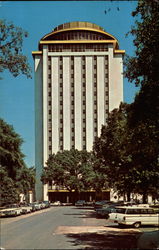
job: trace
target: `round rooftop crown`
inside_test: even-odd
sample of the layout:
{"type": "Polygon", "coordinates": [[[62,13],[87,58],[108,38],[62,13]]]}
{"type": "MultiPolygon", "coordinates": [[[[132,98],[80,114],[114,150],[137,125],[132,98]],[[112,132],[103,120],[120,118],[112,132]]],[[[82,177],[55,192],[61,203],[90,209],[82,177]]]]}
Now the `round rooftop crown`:
{"type": "Polygon", "coordinates": [[[98,41],[99,43],[99,40],[105,42],[113,43],[114,49],[119,49],[119,45],[117,39],[112,35],[106,32],[103,28],[96,24],[88,22],[78,21],[74,21],[76,22],[70,22],[59,25],[52,30],[53,31],[48,34],[47,34],[41,39],[40,44],[42,44],[42,42],[56,41],[60,41],[60,42],[64,41],[68,41],[70,40],[72,42],[77,41],[85,43],[89,42],[98,41]]]}
{"type": "Polygon", "coordinates": [[[97,30],[101,30],[103,31],[105,30],[101,27],[93,23],[87,22],[83,22],[77,21],[75,22],[70,22],[62,24],[58,26],[54,29],[54,31],[66,29],[77,28],[89,28],[97,30]]]}

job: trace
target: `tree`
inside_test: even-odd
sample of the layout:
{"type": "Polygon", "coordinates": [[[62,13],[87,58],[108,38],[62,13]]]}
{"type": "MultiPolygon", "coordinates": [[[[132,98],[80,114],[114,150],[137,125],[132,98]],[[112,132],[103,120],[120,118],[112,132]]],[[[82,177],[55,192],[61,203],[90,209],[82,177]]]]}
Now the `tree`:
{"type": "Polygon", "coordinates": [[[15,183],[12,178],[9,177],[6,169],[4,168],[6,167],[1,166],[0,169],[0,180],[1,184],[0,193],[0,206],[2,206],[6,204],[15,203],[19,202],[19,193],[15,185],[15,183]]]}
{"type": "Polygon", "coordinates": [[[47,162],[47,166],[44,170],[41,179],[43,183],[47,183],[50,181],[54,181],[54,185],[65,187],[70,193],[74,189],[78,196],[80,195],[80,192],[87,190],[91,188],[92,180],[94,176],[93,173],[92,164],[90,160],[90,153],[84,150],[85,151],[79,151],[76,149],[72,149],[70,150],[65,150],[62,152],[57,152],[57,154],[54,154],[50,156],[47,162]]]}
{"type": "Polygon", "coordinates": [[[136,85],[142,85],[148,82],[154,83],[159,81],[159,60],[158,62],[159,54],[158,46],[159,36],[159,31],[158,33],[159,27],[159,0],[150,1],[152,0],[140,0],[136,9],[132,14],[133,17],[138,17],[138,20],[136,20],[135,25],[128,34],[132,34],[135,38],[134,38],[133,42],[136,48],[134,57],[126,57],[125,67],[126,65],[125,76],[129,79],[130,83],[134,81],[136,85]]]}
{"type": "Polygon", "coordinates": [[[102,127],[101,136],[97,138],[94,144],[94,152],[97,158],[100,158],[103,163],[103,172],[107,177],[109,187],[115,189],[118,193],[122,194],[126,193],[130,200],[130,194],[134,188],[134,184],[132,181],[132,177],[130,173],[132,158],[131,151],[127,150],[128,146],[130,143],[130,131],[127,130],[127,117],[128,109],[129,105],[127,104],[121,103],[119,109],[115,109],[110,113],[108,118],[107,125],[102,127]]]}
{"type": "Polygon", "coordinates": [[[20,201],[19,200],[19,194],[22,193],[27,194],[27,192],[31,189],[33,189],[35,182],[35,171],[32,169],[27,168],[24,161],[24,155],[21,151],[21,145],[23,141],[19,135],[15,132],[13,126],[7,124],[4,120],[0,119],[0,139],[1,143],[0,148],[0,161],[1,169],[0,173],[1,183],[1,203],[3,204],[20,201]]]}
{"type": "Polygon", "coordinates": [[[159,33],[158,34],[159,26],[159,1],[143,0],[145,1],[138,1],[138,5],[136,9],[132,14],[135,17],[139,17],[135,24],[136,26],[132,28],[130,32],[134,37],[134,44],[136,48],[135,55],[134,57],[127,57],[125,65],[126,66],[125,75],[129,81],[141,86],[140,92],[136,97],[134,102],[130,106],[130,110],[128,119],[129,127],[133,132],[132,138],[133,148],[133,159],[136,163],[136,167],[138,171],[138,192],[140,190],[145,193],[144,198],[146,201],[146,194],[152,190],[155,190],[155,194],[157,194],[155,187],[159,181],[158,170],[159,148],[158,142],[159,140],[159,85],[159,63],[158,59],[159,53],[158,47],[159,33]],[[148,188],[144,191],[145,186],[148,188]]]}
{"type": "Polygon", "coordinates": [[[124,195],[125,194],[127,195],[127,199],[130,200],[130,194],[133,193],[143,194],[143,201],[146,202],[148,194],[152,194],[154,197],[158,197],[158,178],[159,180],[158,167],[159,162],[158,159],[158,153],[159,149],[158,140],[158,134],[155,125],[153,126],[152,122],[148,123],[138,122],[138,126],[132,126],[132,124],[129,124],[129,118],[131,111],[131,105],[121,104],[119,108],[114,110],[110,113],[108,121],[107,126],[103,126],[100,137],[95,141],[94,148],[95,155],[103,161],[103,172],[107,175],[108,185],[114,189],[120,194],[124,195]]]}
{"type": "Polygon", "coordinates": [[[0,19],[0,72],[2,72],[7,69],[9,70],[14,77],[18,76],[21,73],[25,75],[29,78],[31,78],[31,69],[28,63],[27,58],[22,52],[23,40],[23,38],[28,36],[28,33],[21,28],[16,26],[12,23],[5,20],[0,19]]]}

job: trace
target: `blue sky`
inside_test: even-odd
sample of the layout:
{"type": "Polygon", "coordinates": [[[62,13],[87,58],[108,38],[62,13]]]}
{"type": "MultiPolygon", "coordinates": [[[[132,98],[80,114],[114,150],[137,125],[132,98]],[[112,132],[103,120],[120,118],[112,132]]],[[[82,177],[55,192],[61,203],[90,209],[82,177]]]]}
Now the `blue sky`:
{"type": "MultiPolygon", "coordinates": [[[[104,28],[109,33],[116,37],[119,41],[120,49],[125,49],[128,55],[133,55],[134,49],[131,36],[125,39],[125,34],[129,31],[135,20],[131,15],[137,4],[137,1],[4,1],[0,1],[0,18],[12,21],[17,26],[21,27],[29,33],[29,37],[24,40],[23,47],[23,53],[27,56],[33,72],[34,70],[34,63],[31,52],[38,50],[38,42],[44,35],[52,31],[57,26],[65,22],[78,21],[86,21],[94,23],[104,28]]],[[[2,74],[3,80],[0,80],[0,84],[1,88],[0,93],[0,117],[4,119],[7,123],[12,124],[16,132],[23,138],[24,142],[22,146],[22,151],[26,156],[25,161],[28,166],[29,167],[34,165],[34,147],[35,143],[34,138],[34,73],[32,79],[27,79],[27,76],[21,75],[15,78],[7,71],[2,74]]],[[[133,102],[135,95],[138,90],[133,84],[124,79],[124,101],[128,103],[133,102]]]]}

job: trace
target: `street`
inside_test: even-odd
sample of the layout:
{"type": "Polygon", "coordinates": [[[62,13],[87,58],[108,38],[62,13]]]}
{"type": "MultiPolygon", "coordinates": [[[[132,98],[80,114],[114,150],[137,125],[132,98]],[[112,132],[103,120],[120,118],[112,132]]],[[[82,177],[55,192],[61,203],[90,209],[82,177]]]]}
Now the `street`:
{"type": "Polygon", "coordinates": [[[81,208],[62,206],[57,206],[34,213],[12,218],[1,218],[1,240],[0,247],[6,249],[76,249],[99,249],[122,248],[135,248],[136,240],[137,235],[141,235],[141,230],[132,228],[124,229],[119,228],[117,224],[110,223],[109,220],[101,219],[96,218],[94,210],[90,208],[81,208]]]}

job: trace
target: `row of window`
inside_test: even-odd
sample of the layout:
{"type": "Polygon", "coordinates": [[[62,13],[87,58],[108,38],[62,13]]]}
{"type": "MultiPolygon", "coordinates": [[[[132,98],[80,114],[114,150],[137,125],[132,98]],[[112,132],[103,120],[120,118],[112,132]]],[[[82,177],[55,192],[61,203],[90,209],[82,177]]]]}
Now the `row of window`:
{"type": "Polygon", "coordinates": [[[110,41],[110,37],[107,37],[106,35],[95,32],[85,31],[70,31],[66,32],[67,31],[56,34],[52,35],[52,37],[49,37],[49,41],[50,39],[55,40],[105,40],[109,39],[110,41]]]}
{"type": "Polygon", "coordinates": [[[49,52],[64,52],[68,51],[75,52],[97,51],[101,52],[104,51],[108,51],[108,47],[107,44],[56,44],[52,45],[49,45],[49,49],[48,47],[49,52]]]}

